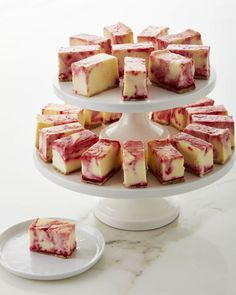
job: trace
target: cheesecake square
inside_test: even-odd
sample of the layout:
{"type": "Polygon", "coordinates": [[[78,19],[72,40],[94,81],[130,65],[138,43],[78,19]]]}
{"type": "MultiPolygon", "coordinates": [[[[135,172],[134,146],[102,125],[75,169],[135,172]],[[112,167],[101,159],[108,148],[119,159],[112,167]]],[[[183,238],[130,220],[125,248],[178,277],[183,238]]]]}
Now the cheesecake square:
{"type": "Polygon", "coordinates": [[[80,34],[74,35],[70,37],[69,42],[70,42],[70,46],[89,45],[99,45],[100,47],[100,51],[103,53],[111,54],[111,40],[108,38],[106,38],[99,36],[91,34],[82,33],[80,34]]]}
{"type": "Polygon", "coordinates": [[[69,174],[81,168],[81,157],[84,152],[98,141],[98,136],[91,131],[86,129],[54,141],[52,145],[52,163],[53,167],[57,169],[60,172],[64,174],[69,174]]]}
{"type": "Polygon", "coordinates": [[[193,136],[183,132],[179,132],[171,137],[171,142],[174,147],[184,156],[184,163],[186,170],[198,176],[202,176],[206,174],[211,171],[212,171],[213,167],[213,148],[212,144],[193,136]]]}
{"type": "Polygon", "coordinates": [[[211,106],[214,105],[214,100],[210,98],[206,97],[199,100],[194,103],[185,105],[180,107],[175,108],[171,110],[170,118],[170,122],[172,126],[182,131],[187,125],[187,115],[186,108],[191,107],[207,106],[211,106]]]}
{"type": "Polygon", "coordinates": [[[62,114],[60,115],[37,115],[36,122],[36,139],[35,144],[36,148],[39,148],[39,138],[40,130],[44,128],[60,125],[61,125],[69,123],[73,123],[78,122],[78,119],[77,114],[62,114]]]}
{"type": "Polygon", "coordinates": [[[123,100],[125,101],[136,100],[142,100],[147,98],[148,96],[147,83],[147,73],[145,59],[140,58],[126,57],[125,56],[124,75],[123,94],[123,100]]]}
{"type": "Polygon", "coordinates": [[[72,134],[80,131],[84,129],[80,123],[69,123],[71,124],[67,124],[56,126],[41,129],[40,131],[39,144],[39,154],[44,161],[47,162],[51,162],[52,160],[52,143],[56,140],[72,134]]]}
{"type": "Polygon", "coordinates": [[[83,114],[84,110],[75,106],[68,104],[62,104],[48,103],[42,110],[42,115],[53,115],[72,114],[77,114],[78,122],[82,125],[84,126],[84,116],[83,114]]]}
{"type": "Polygon", "coordinates": [[[123,151],[122,149],[123,160],[122,164],[124,181],[123,182],[125,187],[132,188],[139,188],[146,187],[147,185],[146,165],[145,156],[144,142],[139,140],[137,141],[130,140],[123,142],[123,151]]]}
{"type": "Polygon", "coordinates": [[[170,121],[171,109],[166,109],[168,110],[157,111],[151,112],[151,120],[157,123],[159,123],[165,125],[169,125],[170,123],[170,121]]]}
{"type": "Polygon", "coordinates": [[[116,44],[112,45],[112,55],[118,58],[119,76],[123,78],[124,72],[124,61],[125,57],[132,57],[141,58],[145,59],[147,69],[148,67],[149,61],[149,57],[151,53],[154,49],[153,44],[151,42],[147,42],[143,43],[136,43],[116,44]]]}
{"type": "Polygon", "coordinates": [[[104,27],[103,32],[105,37],[110,39],[112,44],[118,44],[129,43],[133,43],[133,33],[131,29],[131,28],[120,22],[117,23],[117,24],[104,27]]]}
{"type": "Polygon", "coordinates": [[[163,139],[161,140],[152,140],[148,142],[148,166],[150,170],[157,179],[163,184],[168,184],[173,183],[180,182],[184,181],[184,158],[182,154],[172,146],[169,139],[163,139]]]}
{"type": "Polygon", "coordinates": [[[157,40],[157,46],[158,50],[165,49],[166,49],[169,44],[194,44],[201,45],[202,43],[201,34],[198,32],[191,29],[189,29],[177,34],[172,34],[158,37],[157,40]]]}
{"type": "Polygon", "coordinates": [[[172,53],[168,50],[158,50],[151,53],[150,57],[149,66],[149,78],[151,82],[163,88],[173,91],[177,93],[181,93],[189,91],[195,89],[194,70],[194,63],[192,59],[183,56],[178,54],[172,53]]]}
{"type": "Polygon", "coordinates": [[[72,63],[76,62],[83,59],[96,54],[100,53],[100,46],[98,45],[83,45],[85,46],[67,47],[62,47],[59,49],[58,56],[59,72],[58,77],[60,81],[71,81],[72,79],[72,74],[71,67],[72,63]]]}
{"type": "Polygon", "coordinates": [[[210,46],[203,45],[189,44],[171,44],[169,45],[168,45],[167,49],[174,53],[182,55],[193,59],[195,67],[195,72],[194,77],[197,79],[208,79],[210,75],[210,46]]]}
{"type": "Polygon", "coordinates": [[[81,162],[82,180],[89,183],[94,184],[101,185],[105,183],[116,171],[120,169],[121,165],[121,147],[120,142],[116,140],[104,139],[100,139],[97,143],[92,146],[85,152],[83,154],[81,158],[81,162]]]}
{"type": "Polygon", "coordinates": [[[30,225],[28,230],[29,234],[29,248],[31,251],[58,256],[59,257],[69,258],[72,254],[76,248],[77,244],[76,239],[76,227],[75,223],[63,220],[58,219],[42,218],[36,218],[30,225]]]}
{"type": "Polygon", "coordinates": [[[216,115],[228,115],[228,111],[226,109],[223,105],[215,105],[211,106],[212,105],[208,106],[204,106],[192,107],[188,107],[185,109],[186,113],[186,125],[190,124],[192,121],[192,116],[196,114],[216,115]]]}
{"type": "Polygon", "coordinates": [[[101,53],[96,55],[86,58],[77,62],[73,63],[71,67],[72,71],[72,79],[73,89],[75,93],[85,96],[89,97],[109,89],[119,86],[118,65],[118,61],[116,57],[103,53],[101,53]]]}
{"type": "Polygon", "coordinates": [[[213,115],[195,114],[197,115],[193,115],[191,118],[192,123],[196,123],[205,125],[217,128],[224,129],[228,128],[230,130],[231,146],[232,147],[236,146],[235,145],[234,136],[234,121],[232,116],[220,115],[213,115]]]}
{"type": "Polygon", "coordinates": [[[184,132],[196,137],[200,138],[212,144],[213,146],[213,152],[214,162],[219,164],[223,164],[231,157],[232,153],[231,148],[230,133],[229,129],[221,129],[195,123],[192,123],[187,126],[184,130],[184,132]]]}
{"type": "Polygon", "coordinates": [[[107,112],[103,112],[103,123],[105,124],[109,124],[117,121],[121,118],[122,114],[122,113],[107,112]]]}
{"type": "Polygon", "coordinates": [[[148,26],[148,27],[144,29],[141,33],[139,33],[137,37],[138,43],[148,42],[152,42],[155,50],[158,49],[157,46],[157,41],[156,41],[158,37],[168,35],[169,28],[164,26],[148,26]]]}
{"type": "Polygon", "coordinates": [[[86,109],[85,108],[84,113],[85,127],[89,129],[93,129],[101,125],[102,125],[103,121],[103,112],[90,110],[86,109]]]}

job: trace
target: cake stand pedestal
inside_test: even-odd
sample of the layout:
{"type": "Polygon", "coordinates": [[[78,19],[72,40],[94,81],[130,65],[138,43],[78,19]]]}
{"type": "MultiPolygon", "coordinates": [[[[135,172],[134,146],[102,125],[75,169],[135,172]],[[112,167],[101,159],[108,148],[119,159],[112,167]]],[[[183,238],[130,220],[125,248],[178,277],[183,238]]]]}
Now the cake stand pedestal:
{"type": "MultiPolygon", "coordinates": [[[[93,196],[100,197],[101,199],[95,211],[96,217],[104,223],[113,227],[126,230],[147,230],[161,227],[171,222],[177,218],[179,214],[179,209],[173,199],[167,198],[180,194],[189,192],[203,187],[210,184],[219,179],[229,171],[233,165],[234,157],[223,166],[215,165],[213,171],[201,178],[186,172],[185,173],[185,182],[168,185],[161,185],[154,176],[148,172],[148,187],[140,189],[136,188],[130,189],[124,187],[122,171],[119,171],[102,186],[85,183],[81,180],[81,172],[77,172],[66,176],[59,173],[53,168],[51,164],[44,163],[40,158],[36,150],[34,154],[35,163],[40,172],[46,177],[57,184],[71,190],[93,196]]],[[[194,102],[210,93],[215,86],[216,80],[216,74],[214,68],[211,68],[211,75],[209,80],[196,80],[196,90],[182,94],[177,94],[149,84],[149,99],[142,101],[122,101],[121,96],[121,88],[112,89],[90,98],[80,96],[73,93],[71,82],[59,82],[56,76],[53,83],[54,90],[58,97],[66,103],[72,104],[82,108],[110,112],[119,112],[123,113],[122,118],[117,122],[105,128],[100,132],[100,136],[113,139],[117,139],[121,141],[129,139],[140,139],[146,141],[150,139],[167,137],[172,129],[149,121],[147,112],[163,110],[176,107],[194,102]]]]}
{"type": "Polygon", "coordinates": [[[156,199],[152,198],[145,198],[137,200],[123,199],[117,200],[104,198],[100,200],[98,205],[95,210],[95,215],[99,220],[108,225],[112,227],[127,230],[149,230],[162,227],[172,222],[178,217],[179,213],[179,207],[177,202],[169,199],[170,198],[160,198],[156,199]]]}

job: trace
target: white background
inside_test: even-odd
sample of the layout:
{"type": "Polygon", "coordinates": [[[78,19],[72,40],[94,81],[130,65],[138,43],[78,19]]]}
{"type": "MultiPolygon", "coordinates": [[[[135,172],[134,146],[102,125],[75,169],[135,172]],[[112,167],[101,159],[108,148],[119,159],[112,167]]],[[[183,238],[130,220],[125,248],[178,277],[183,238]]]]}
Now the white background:
{"type": "MultiPolygon", "coordinates": [[[[0,158],[0,231],[17,222],[39,216],[62,216],[71,218],[82,219],[94,204],[94,198],[68,191],[51,183],[38,173],[31,158],[34,145],[35,117],[42,107],[49,102],[59,102],[52,91],[51,80],[57,69],[57,48],[68,44],[68,36],[75,33],[86,32],[101,35],[103,26],[117,22],[122,21],[128,25],[137,33],[150,24],[155,25],[166,25],[170,27],[172,32],[178,32],[187,28],[192,28],[201,32],[204,43],[211,45],[211,60],[217,72],[217,85],[215,89],[209,96],[215,99],[219,105],[223,103],[228,109],[231,114],[236,115],[236,99],[235,95],[236,77],[236,59],[235,8],[234,1],[147,1],[117,1],[61,1],[45,0],[25,1],[1,1],[0,2],[0,158]]],[[[22,294],[48,294],[70,292],[70,294],[89,294],[101,292],[108,294],[126,294],[126,290],[120,286],[128,280],[126,276],[120,278],[119,286],[109,277],[111,290],[107,293],[105,277],[99,277],[96,281],[96,286],[92,287],[93,281],[85,275],[79,279],[68,280],[60,283],[43,283],[31,282],[14,277],[0,268],[0,294],[22,294]]],[[[225,247],[230,252],[226,260],[231,262],[229,280],[221,294],[235,294],[236,291],[233,278],[235,274],[235,249],[225,247]]],[[[235,167],[228,176],[231,180],[225,192],[233,194],[235,187],[235,167]]],[[[214,291],[206,286],[201,280],[198,285],[203,294],[218,294],[218,286],[214,291]]],[[[167,286],[161,294],[171,294],[171,286],[167,286]]],[[[146,279],[138,286],[146,288],[150,283],[146,279]]],[[[210,197],[218,184],[212,186],[207,192],[210,197]]],[[[232,223],[230,219],[230,224],[224,223],[223,233],[232,223]]],[[[229,235],[226,239],[227,245],[233,242],[229,235]]],[[[220,192],[216,190],[215,197],[220,198],[220,192]]],[[[132,294],[145,294],[139,292],[134,289],[132,294]]],[[[156,294],[153,288],[149,294],[156,294]]],[[[114,237],[117,232],[112,230],[114,237]]],[[[180,294],[189,294],[190,289],[185,293],[180,294]]],[[[236,206],[236,202],[230,205],[236,206]]],[[[189,193],[188,202],[191,198],[189,193]]]]}

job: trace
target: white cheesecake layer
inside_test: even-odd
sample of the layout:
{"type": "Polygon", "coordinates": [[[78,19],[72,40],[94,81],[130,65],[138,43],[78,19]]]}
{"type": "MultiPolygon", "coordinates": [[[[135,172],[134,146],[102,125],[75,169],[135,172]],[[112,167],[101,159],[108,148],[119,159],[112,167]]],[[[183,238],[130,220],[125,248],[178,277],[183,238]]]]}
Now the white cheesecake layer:
{"type": "Polygon", "coordinates": [[[57,169],[59,171],[64,174],[68,174],[75,171],[80,169],[81,167],[81,160],[79,159],[73,159],[66,161],[64,161],[60,154],[56,149],[52,149],[52,163],[53,167],[57,169]]]}

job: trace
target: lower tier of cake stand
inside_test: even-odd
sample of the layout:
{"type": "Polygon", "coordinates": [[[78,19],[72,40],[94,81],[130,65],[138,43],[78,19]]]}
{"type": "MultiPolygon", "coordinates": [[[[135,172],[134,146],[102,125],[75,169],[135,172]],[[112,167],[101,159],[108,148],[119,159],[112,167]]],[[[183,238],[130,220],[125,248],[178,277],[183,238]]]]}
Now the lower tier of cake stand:
{"type": "Polygon", "coordinates": [[[178,217],[179,213],[179,207],[176,201],[171,198],[160,198],[156,199],[152,198],[145,198],[136,200],[132,199],[112,199],[104,198],[100,200],[98,205],[95,210],[95,216],[103,223],[112,227],[124,230],[140,231],[156,229],[164,226],[174,221],[178,217]]]}
{"type": "Polygon", "coordinates": [[[123,113],[121,119],[117,122],[112,124],[107,127],[102,129],[99,135],[104,138],[114,139],[122,141],[127,140],[142,140],[145,142],[152,139],[157,139],[166,138],[170,135],[168,129],[161,125],[153,122],[148,118],[148,113],[123,113]]]}

